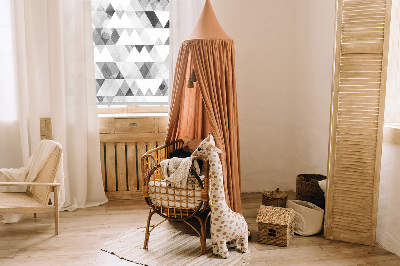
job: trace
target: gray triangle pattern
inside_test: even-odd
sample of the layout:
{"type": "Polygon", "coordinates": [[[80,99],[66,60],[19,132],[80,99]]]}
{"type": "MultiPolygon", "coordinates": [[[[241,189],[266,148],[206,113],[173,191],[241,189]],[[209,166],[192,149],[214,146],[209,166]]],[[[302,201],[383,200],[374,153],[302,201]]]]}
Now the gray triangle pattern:
{"type": "Polygon", "coordinates": [[[169,0],[91,0],[92,9],[93,37],[95,57],[95,72],[97,99],[99,103],[125,102],[140,104],[146,102],[159,103],[166,103],[168,99],[169,67],[169,0]]]}

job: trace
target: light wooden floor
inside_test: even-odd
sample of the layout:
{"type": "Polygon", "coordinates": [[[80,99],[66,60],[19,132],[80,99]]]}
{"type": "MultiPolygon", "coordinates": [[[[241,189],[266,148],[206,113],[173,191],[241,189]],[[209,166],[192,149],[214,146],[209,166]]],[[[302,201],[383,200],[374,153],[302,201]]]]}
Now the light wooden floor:
{"type": "MultiPolygon", "coordinates": [[[[53,218],[48,214],[39,214],[35,220],[32,215],[25,215],[21,221],[15,224],[0,224],[0,265],[124,265],[135,265],[100,250],[105,241],[132,228],[140,227],[145,225],[148,212],[148,208],[142,200],[133,200],[131,201],[113,201],[99,207],[83,209],[73,212],[62,212],[60,220],[60,236],[54,236],[53,218]]],[[[372,247],[327,240],[322,236],[304,237],[296,236],[289,246],[284,248],[260,244],[257,243],[257,225],[255,220],[261,199],[260,193],[243,194],[243,213],[249,225],[253,238],[250,244],[251,258],[250,265],[361,265],[365,264],[374,265],[400,265],[400,258],[378,246],[372,247]]],[[[163,226],[184,228],[186,225],[164,223],[163,226]]],[[[157,216],[153,222],[162,221],[157,216]]]]}

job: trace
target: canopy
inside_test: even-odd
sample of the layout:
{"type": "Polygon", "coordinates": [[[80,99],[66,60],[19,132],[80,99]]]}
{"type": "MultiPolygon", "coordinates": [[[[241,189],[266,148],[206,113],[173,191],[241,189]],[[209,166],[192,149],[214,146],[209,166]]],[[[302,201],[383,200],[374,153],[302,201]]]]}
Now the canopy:
{"type": "Polygon", "coordinates": [[[191,35],[189,40],[184,41],[181,45],[176,65],[170,108],[169,124],[166,139],[166,144],[178,139],[190,138],[195,139],[204,139],[210,131],[215,139],[217,147],[222,150],[221,160],[223,169],[226,200],[231,209],[237,212],[241,212],[241,190],[239,136],[236,87],[235,76],[235,61],[234,42],[223,30],[217,20],[211,6],[210,1],[206,0],[205,5],[195,28],[191,35]],[[193,70],[197,80],[192,88],[188,88],[188,80],[193,70]]]}

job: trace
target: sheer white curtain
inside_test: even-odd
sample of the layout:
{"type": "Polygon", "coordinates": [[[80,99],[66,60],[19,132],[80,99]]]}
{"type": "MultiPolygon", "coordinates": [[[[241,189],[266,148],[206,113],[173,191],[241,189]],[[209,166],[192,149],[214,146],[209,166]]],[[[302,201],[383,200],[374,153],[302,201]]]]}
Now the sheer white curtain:
{"type": "MultiPolygon", "coordinates": [[[[95,83],[94,76],[94,67],[90,0],[8,0],[3,2],[11,3],[11,14],[15,43],[11,46],[16,56],[14,60],[16,81],[14,85],[10,81],[6,89],[0,91],[0,98],[7,92],[16,95],[11,102],[11,106],[17,110],[17,119],[13,120],[17,127],[8,127],[7,134],[18,133],[19,137],[8,143],[0,142],[0,159],[5,158],[3,147],[17,154],[12,162],[0,161],[0,167],[16,167],[26,165],[30,154],[40,140],[40,117],[48,116],[52,118],[54,140],[61,143],[63,147],[66,198],[64,206],[66,210],[98,205],[106,202],[101,176],[98,125],[95,83]]],[[[3,113],[0,121],[9,119],[9,114],[3,113]]],[[[0,84],[6,77],[1,76],[0,84]]]]}
{"type": "Polygon", "coordinates": [[[171,96],[172,91],[172,87],[174,79],[174,72],[179,51],[180,46],[183,41],[187,39],[194,28],[196,23],[203,8],[205,0],[170,0],[170,57],[171,61],[170,70],[170,77],[169,96],[171,96]]]}
{"type": "Polygon", "coordinates": [[[11,1],[0,1],[0,29],[3,39],[0,45],[0,129],[0,168],[9,167],[15,168],[19,167],[23,164],[23,160],[21,150],[18,116],[17,105],[13,104],[17,101],[17,94],[15,90],[15,60],[14,56],[15,52],[13,38],[11,8],[11,1]]]}

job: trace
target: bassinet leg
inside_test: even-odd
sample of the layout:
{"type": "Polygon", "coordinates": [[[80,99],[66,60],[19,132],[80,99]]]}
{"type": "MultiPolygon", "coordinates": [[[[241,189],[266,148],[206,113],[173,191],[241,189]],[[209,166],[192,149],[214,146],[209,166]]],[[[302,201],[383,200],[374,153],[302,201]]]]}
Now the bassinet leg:
{"type": "Polygon", "coordinates": [[[149,230],[150,228],[150,223],[152,215],[155,213],[150,207],[149,215],[147,221],[146,232],[145,234],[144,247],[142,248],[147,249],[148,249],[148,246],[150,234],[149,230]]]}

